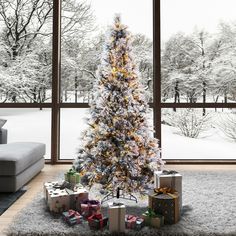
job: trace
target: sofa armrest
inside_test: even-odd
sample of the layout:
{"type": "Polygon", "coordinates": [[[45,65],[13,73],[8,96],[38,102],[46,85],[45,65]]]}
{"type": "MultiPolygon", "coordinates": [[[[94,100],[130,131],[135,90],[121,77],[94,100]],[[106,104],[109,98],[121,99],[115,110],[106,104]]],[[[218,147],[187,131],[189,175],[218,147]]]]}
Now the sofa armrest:
{"type": "Polygon", "coordinates": [[[7,129],[5,129],[1,128],[0,131],[0,144],[7,144],[7,129]]]}

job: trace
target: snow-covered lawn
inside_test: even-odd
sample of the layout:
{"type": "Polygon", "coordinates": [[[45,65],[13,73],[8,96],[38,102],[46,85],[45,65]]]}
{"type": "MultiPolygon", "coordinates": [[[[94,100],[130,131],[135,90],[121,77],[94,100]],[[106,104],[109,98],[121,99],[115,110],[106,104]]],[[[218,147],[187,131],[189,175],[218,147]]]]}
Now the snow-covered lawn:
{"type": "MultiPolygon", "coordinates": [[[[218,129],[213,128],[201,138],[196,139],[184,137],[176,133],[174,128],[166,125],[162,125],[162,151],[164,159],[236,159],[236,143],[228,141],[218,129]]],[[[41,110],[37,109],[24,109],[2,108],[0,110],[0,118],[8,119],[5,126],[8,130],[8,142],[30,141],[41,142],[45,143],[47,148],[46,158],[50,158],[51,144],[50,140],[51,136],[51,109],[45,109],[41,110]]],[[[85,120],[88,115],[88,109],[61,109],[61,146],[60,151],[61,159],[72,159],[76,157],[77,150],[81,145],[81,132],[86,129],[86,122],[85,120]]]]}
{"type": "Polygon", "coordinates": [[[236,159],[236,143],[231,142],[227,140],[219,130],[212,128],[205,137],[199,138],[193,138],[185,137],[175,133],[175,129],[172,127],[166,125],[162,125],[162,153],[164,159],[236,159]]]}

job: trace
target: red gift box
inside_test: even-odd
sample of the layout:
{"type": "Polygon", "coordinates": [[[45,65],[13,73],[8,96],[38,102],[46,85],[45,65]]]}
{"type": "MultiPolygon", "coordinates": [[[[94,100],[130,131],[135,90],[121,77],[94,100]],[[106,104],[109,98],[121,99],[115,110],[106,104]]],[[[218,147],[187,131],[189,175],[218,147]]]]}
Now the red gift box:
{"type": "Polygon", "coordinates": [[[106,226],[108,221],[108,217],[102,217],[104,216],[100,213],[96,214],[98,213],[91,215],[93,216],[88,217],[88,222],[91,230],[92,229],[101,229],[106,226]]]}
{"type": "Polygon", "coordinates": [[[86,219],[94,214],[96,214],[99,210],[100,212],[100,202],[96,200],[83,200],[81,203],[81,213],[84,218],[86,218],[86,219]]]}
{"type": "Polygon", "coordinates": [[[144,220],[142,218],[132,215],[125,215],[125,222],[126,228],[133,229],[140,229],[142,228],[144,224],[144,220]]]}

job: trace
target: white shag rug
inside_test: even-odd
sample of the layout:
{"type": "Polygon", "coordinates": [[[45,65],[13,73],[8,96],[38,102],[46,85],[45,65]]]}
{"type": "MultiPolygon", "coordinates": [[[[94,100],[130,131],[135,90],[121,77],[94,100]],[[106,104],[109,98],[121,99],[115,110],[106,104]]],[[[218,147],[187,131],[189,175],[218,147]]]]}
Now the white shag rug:
{"type": "MultiPolygon", "coordinates": [[[[120,235],[144,236],[149,235],[185,236],[189,235],[193,236],[208,235],[216,236],[231,235],[236,235],[236,172],[232,171],[212,171],[208,172],[204,171],[182,172],[183,178],[183,210],[181,219],[176,225],[166,225],[160,229],[156,229],[145,227],[140,231],[128,230],[123,234],[117,234],[120,235]]],[[[60,217],[56,217],[51,215],[46,208],[42,193],[40,193],[31,203],[18,214],[7,231],[7,235],[16,236],[24,235],[31,236],[70,236],[111,235],[108,230],[98,231],[91,231],[87,224],[77,225],[73,227],[67,226],[60,217]]],[[[138,204],[128,201],[123,201],[126,205],[126,212],[132,214],[141,215],[147,208],[147,197],[139,200],[138,204]]],[[[90,191],[90,198],[102,197],[95,189],[90,191]]]]}

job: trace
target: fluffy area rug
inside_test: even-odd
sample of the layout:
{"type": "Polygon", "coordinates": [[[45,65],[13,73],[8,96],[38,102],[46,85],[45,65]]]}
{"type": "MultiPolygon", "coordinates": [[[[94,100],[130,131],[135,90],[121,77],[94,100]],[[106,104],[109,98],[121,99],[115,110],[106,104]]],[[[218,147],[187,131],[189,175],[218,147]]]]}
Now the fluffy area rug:
{"type": "Polygon", "coordinates": [[[12,193],[0,193],[0,215],[2,215],[11,205],[27,191],[27,187],[25,186],[23,187],[16,192],[12,193]]]}
{"type": "MultiPolygon", "coordinates": [[[[181,220],[177,224],[164,226],[160,229],[145,227],[141,231],[128,230],[123,234],[117,234],[120,235],[142,236],[146,235],[166,235],[185,236],[190,235],[194,236],[207,235],[215,236],[230,235],[236,235],[236,219],[235,215],[236,209],[236,173],[233,171],[211,171],[209,172],[201,171],[199,172],[182,172],[183,178],[183,208],[181,220]]],[[[21,211],[13,221],[6,235],[25,235],[29,236],[44,235],[52,236],[56,235],[63,236],[70,236],[111,235],[108,230],[98,231],[91,231],[87,224],[77,225],[73,227],[69,227],[62,221],[61,217],[51,215],[46,208],[42,193],[40,193],[28,206],[21,211]]],[[[141,198],[138,203],[125,201],[126,206],[126,212],[132,214],[141,215],[147,208],[147,198],[141,198]]],[[[95,188],[90,191],[90,198],[101,196],[95,188]]],[[[106,212],[106,207],[104,206],[103,211],[106,212]]]]}

